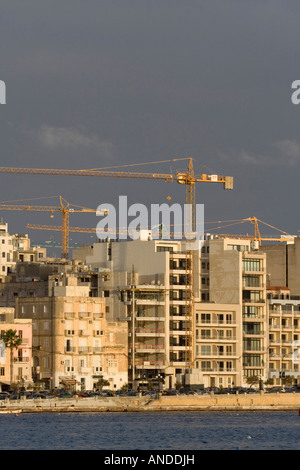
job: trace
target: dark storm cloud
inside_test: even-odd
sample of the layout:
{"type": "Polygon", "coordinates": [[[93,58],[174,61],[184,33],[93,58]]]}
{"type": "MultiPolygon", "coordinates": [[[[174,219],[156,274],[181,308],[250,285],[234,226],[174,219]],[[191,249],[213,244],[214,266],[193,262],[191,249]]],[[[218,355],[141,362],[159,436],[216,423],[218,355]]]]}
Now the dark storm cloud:
{"type": "MultiPolygon", "coordinates": [[[[2,1],[0,25],[1,57],[1,77],[7,85],[7,105],[0,107],[1,139],[1,166],[89,168],[164,160],[176,157],[194,157],[198,173],[204,164],[216,171],[235,176],[235,190],[225,194],[214,187],[196,188],[206,206],[206,218],[220,218],[220,211],[227,218],[254,215],[278,225],[291,225],[292,230],[298,229],[298,224],[285,209],[287,203],[295,211],[292,201],[297,198],[295,169],[299,168],[299,138],[300,108],[291,104],[291,83],[300,77],[298,61],[299,18],[300,2],[223,0],[217,1],[142,0],[136,1],[68,0],[45,2],[31,0],[25,1],[2,1]],[[281,198],[274,196],[274,186],[278,181],[282,190],[281,198]]],[[[76,191],[78,180],[32,177],[33,185],[27,183],[26,177],[19,177],[20,185],[12,185],[13,177],[0,176],[5,199],[35,196],[62,193],[68,199],[91,206],[110,201],[118,194],[131,194],[132,198],[145,197],[150,203],[155,196],[163,201],[168,193],[184,202],[183,189],[163,184],[143,186],[143,182],[118,181],[117,186],[110,181],[80,181],[81,192],[76,191]]],[[[171,163],[162,167],[153,165],[149,167],[163,170],[176,167],[171,163]]]]}

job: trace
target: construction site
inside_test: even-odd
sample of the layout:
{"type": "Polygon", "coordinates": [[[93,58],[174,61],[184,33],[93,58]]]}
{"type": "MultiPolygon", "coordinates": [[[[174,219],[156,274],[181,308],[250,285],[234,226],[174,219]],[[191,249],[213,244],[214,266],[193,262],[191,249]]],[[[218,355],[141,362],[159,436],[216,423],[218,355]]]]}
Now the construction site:
{"type": "Polygon", "coordinates": [[[31,320],[31,337],[15,350],[14,369],[11,375],[8,351],[1,370],[2,388],[18,382],[28,387],[34,383],[51,390],[62,387],[78,390],[95,390],[104,379],[106,388],[115,391],[126,387],[134,390],[193,389],[228,389],[251,386],[262,389],[268,386],[298,385],[299,379],[297,341],[300,337],[300,262],[300,239],[255,217],[204,223],[204,230],[200,237],[196,225],[196,186],[201,183],[222,183],[224,190],[233,190],[233,177],[213,174],[195,175],[191,157],[186,170],[173,173],[141,173],[128,171],[39,169],[0,167],[0,173],[10,174],[10,179],[16,174],[96,177],[158,180],[185,185],[185,205],[188,209],[187,218],[188,235],[178,240],[175,222],[172,230],[166,230],[163,221],[157,226],[139,226],[134,239],[130,239],[128,226],[118,226],[114,234],[107,226],[100,234],[96,227],[72,226],[69,219],[87,213],[108,216],[111,209],[89,208],[69,203],[60,195],[58,205],[0,204],[1,217],[5,220],[5,211],[49,212],[51,219],[57,212],[61,217],[61,225],[27,224],[24,230],[52,231],[61,233],[60,253],[55,258],[48,255],[46,246],[31,246],[29,235],[10,235],[7,224],[1,223],[0,238],[2,245],[0,296],[1,331],[5,331],[8,320],[17,323],[31,320]],[[70,248],[70,233],[88,233],[99,236],[95,242],[70,248]],[[251,233],[225,233],[229,227],[250,225],[251,233]],[[276,235],[262,236],[262,226],[276,235]]]}

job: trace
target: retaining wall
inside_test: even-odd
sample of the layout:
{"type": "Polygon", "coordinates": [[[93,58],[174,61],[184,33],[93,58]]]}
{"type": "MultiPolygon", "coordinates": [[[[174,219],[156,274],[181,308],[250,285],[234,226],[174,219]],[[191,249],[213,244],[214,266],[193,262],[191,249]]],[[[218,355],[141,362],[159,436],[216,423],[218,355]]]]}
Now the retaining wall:
{"type": "Polygon", "coordinates": [[[190,411],[245,410],[300,410],[300,393],[284,394],[280,393],[276,394],[263,394],[216,395],[188,396],[163,396],[158,399],[151,399],[148,397],[103,397],[52,399],[32,399],[28,400],[24,399],[10,401],[6,400],[0,402],[0,409],[12,409],[16,410],[20,409],[24,412],[63,412],[67,411],[88,412],[128,411],[133,412],[174,411],[190,411]]]}

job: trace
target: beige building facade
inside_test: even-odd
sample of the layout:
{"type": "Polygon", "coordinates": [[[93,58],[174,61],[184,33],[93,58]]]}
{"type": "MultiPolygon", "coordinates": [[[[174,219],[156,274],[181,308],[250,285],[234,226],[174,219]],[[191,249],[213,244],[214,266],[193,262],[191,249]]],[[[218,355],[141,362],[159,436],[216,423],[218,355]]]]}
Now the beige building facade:
{"type": "Polygon", "coordinates": [[[300,383],[300,356],[299,352],[300,340],[300,295],[292,295],[287,287],[269,287],[268,289],[269,324],[268,326],[269,364],[268,378],[272,380],[275,385],[282,385],[289,376],[291,380],[289,383],[300,383]]]}
{"type": "Polygon", "coordinates": [[[12,371],[13,375],[11,378],[11,355],[9,347],[3,348],[3,343],[1,343],[0,362],[0,385],[2,390],[7,389],[11,389],[13,385],[17,385],[20,387],[26,387],[32,384],[32,321],[29,319],[15,319],[15,308],[0,307],[0,340],[7,330],[12,330],[16,331],[16,335],[22,339],[22,342],[18,348],[13,348],[13,367],[12,371]]]}
{"type": "Polygon", "coordinates": [[[267,349],[267,310],[266,279],[267,267],[265,254],[251,248],[250,241],[226,238],[217,238],[208,241],[210,270],[209,274],[210,282],[209,294],[211,301],[238,304],[242,309],[242,362],[242,377],[243,385],[247,384],[248,377],[256,376],[261,380],[267,380],[267,349]]]}
{"type": "Polygon", "coordinates": [[[21,298],[16,300],[16,318],[31,318],[33,327],[33,375],[36,381],[42,382],[51,388],[67,385],[74,385],[78,389],[86,389],[91,390],[97,387],[97,382],[102,378],[109,381],[111,389],[118,389],[128,382],[127,340],[128,336],[126,323],[113,322],[107,321],[105,313],[105,299],[89,296],[90,290],[90,285],[78,285],[78,276],[66,275],[61,276],[57,275],[48,281],[53,284],[49,291],[49,297],[21,298]]]}
{"type": "Polygon", "coordinates": [[[195,304],[195,351],[194,374],[198,374],[200,383],[203,383],[205,387],[216,387],[229,388],[242,385],[242,310],[241,305],[235,304],[230,305],[226,304],[210,303],[205,303],[199,302],[195,304]]]}
{"type": "Polygon", "coordinates": [[[1,220],[0,223],[0,282],[4,282],[6,276],[8,276],[15,272],[16,264],[18,262],[31,262],[38,261],[46,257],[46,249],[39,247],[31,247],[30,240],[27,235],[11,234],[8,231],[8,224],[1,220]]]}
{"type": "Polygon", "coordinates": [[[194,250],[187,250],[185,242],[164,240],[139,240],[123,242],[111,241],[99,243],[74,251],[73,256],[84,261],[92,269],[97,269],[99,273],[99,292],[106,298],[106,308],[111,318],[129,321],[129,381],[139,383],[142,378],[152,379],[162,375],[166,377],[165,386],[172,387],[178,382],[208,386],[227,386],[245,384],[249,376],[257,376],[263,380],[267,374],[265,328],[266,322],[265,255],[252,250],[249,242],[244,240],[208,238],[194,250]]]}

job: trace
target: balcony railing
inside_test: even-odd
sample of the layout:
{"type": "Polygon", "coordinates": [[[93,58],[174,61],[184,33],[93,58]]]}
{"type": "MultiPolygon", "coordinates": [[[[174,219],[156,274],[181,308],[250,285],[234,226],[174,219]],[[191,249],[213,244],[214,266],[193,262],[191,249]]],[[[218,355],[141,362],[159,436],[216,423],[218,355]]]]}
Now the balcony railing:
{"type": "Polygon", "coordinates": [[[165,349],[165,345],[161,344],[162,345],[152,345],[139,343],[135,345],[135,349],[138,350],[163,350],[165,349]]]}

